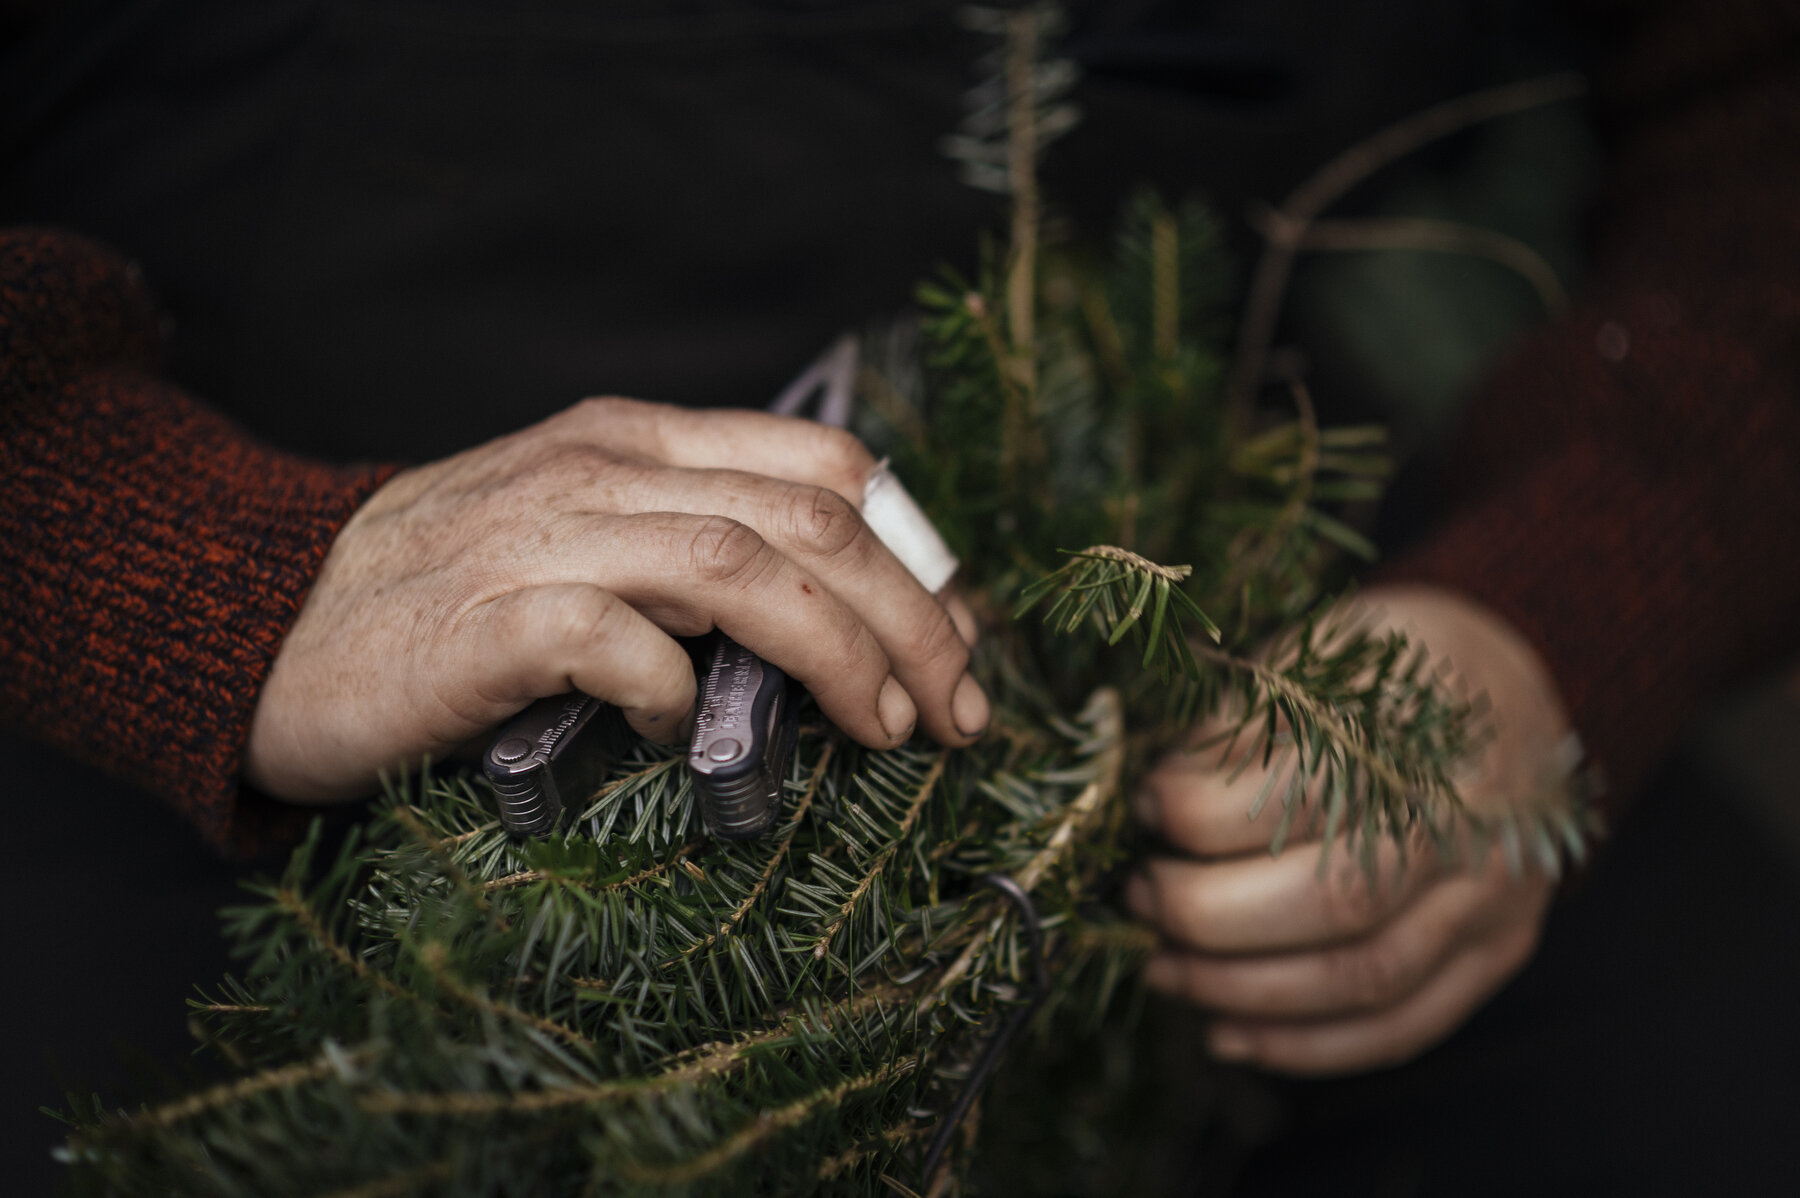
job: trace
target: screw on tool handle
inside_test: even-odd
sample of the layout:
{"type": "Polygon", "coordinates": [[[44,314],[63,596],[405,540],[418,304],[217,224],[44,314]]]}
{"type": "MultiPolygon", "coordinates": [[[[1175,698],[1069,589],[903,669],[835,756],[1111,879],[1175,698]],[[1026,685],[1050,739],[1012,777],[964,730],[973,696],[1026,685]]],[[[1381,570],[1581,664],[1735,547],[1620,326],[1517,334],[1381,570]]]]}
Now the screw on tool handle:
{"type": "Polygon", "coordinates": [[[779,817],[783,783],[794,743],[796,714],[785,673],[720,633],[710,653],[688,758],[689,771],[705,825],[719,839],[750,839],[765,833],[779,817]]]}
{"type": "Polygon", "coordinates": [[[601,702],[577,691],[536,701],[506,723],[491,743],[483,759],[484,772],[498,797],[502,825],[515,836],[545,838],[553,832],[568,804],[583,803],[596,787],[607,766],[599,728],[593,719],[601,702]]]}

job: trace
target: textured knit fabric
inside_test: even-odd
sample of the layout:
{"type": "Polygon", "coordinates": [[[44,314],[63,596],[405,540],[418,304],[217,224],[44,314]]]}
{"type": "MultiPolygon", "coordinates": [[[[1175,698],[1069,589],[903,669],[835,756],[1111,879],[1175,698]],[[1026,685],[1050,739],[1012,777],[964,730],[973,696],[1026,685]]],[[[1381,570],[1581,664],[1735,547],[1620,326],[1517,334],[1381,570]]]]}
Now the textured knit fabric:
{"type": "MultiPolygon", "coordinates": [[[[1800,567],[1792,531],[1800,517],[1800,93],[1796,93],[1796,16],[1793,4],[1730,0],[1714,5],[1598,5],[1602,18],[1632,27],[1605,79],[1617,153],[1599,272],[1584,308],[1528,345],[1497,375],[1469,429],[1457,501],[1434,534],[1386,575],[1449,584],[1487,603],[1520,628],[1547,660],[1616,799],[1628,796],[1711,686],[1794,650],[1800,567]]],[[[154,318],[141,288],[121,261],[79,241],[34,233],[4,241],[0,334],[0,719],[173,799],[219,843],[242,843],[262,817],[233,782],[258,686],[338,527],[385,474],[319,466],[273,452],[154,377],[154,318]]]]}
{"type": "Polygon", "coordinates": [[[250,852],[270,833],[269,820],[294,818],[286,807],[238,796],[239,761],[259,687],[339,527],[389,471],[324,466],[272,451],[155,376],[158,338],[154,308],[133,269],[116,255],[72,235],[29,230],[0,234],[0,625],[0,720],[175,802],[219,845],[250,852]]]}
{"type": "Polygon", "coordinates": [[[1637,789],[1701,699],[1730,678],[1777,667],[1800,647],[1800,239],[1800,7],[1733,0],[1696,21],[1692,6],[1634,6],[1610,13],[1613,20],[1637,19],[1615,69],[1603,78],[1602,109],[1618,131],[1595,279],[1580,310],[1528,343],[1496,373],[1469,423],[1455,470],[1460,500],[1423,546],[1383,571],[1387,577],[1442,583],[1484,600],[1525,634],[1548,662],[1615,806],[1637,789]]]}

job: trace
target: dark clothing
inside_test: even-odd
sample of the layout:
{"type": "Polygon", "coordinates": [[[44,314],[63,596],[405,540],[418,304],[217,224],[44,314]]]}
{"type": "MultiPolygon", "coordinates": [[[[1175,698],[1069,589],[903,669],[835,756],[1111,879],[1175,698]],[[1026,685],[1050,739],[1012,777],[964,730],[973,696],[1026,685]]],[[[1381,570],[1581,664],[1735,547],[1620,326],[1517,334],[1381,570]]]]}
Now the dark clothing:
{"type": "MultiPolygon", "coordinates": [[[[261,680],[335,532],[387,469],[336,463],[434,458],[538,418],[598,389],[692,404],[760,403],[836,333],[891,313],[938,259],[961,258],[996,208],[957,182],[935,145],[956,122],[973,46],[939,3],[531,4],[300,0],[254,4],[149,2],[56,6],[14,23],[0,60],[0,223],[78,228],[138,262],[172,324],[159,351],[149,299],[124,261],[86,241],[30,232],[0,243],[0,722],[158,791],[220,843],[245,848],[267,808],[236,794],[236,762],[261,680]]],[[[1616,797],[1629,796],[1711,688],[1794,649],[1800,593],[1800,358],[1800,11],[1770,0],[1591,6],[1612,53],[1596,75],[1613,163],[1591,284],[1575,313],[1522,348],[1486,388],[1455,470],[1454,507],[1387,575],[1444,582],[1491,604],[1523,631],[1548,661],[1616,797]]],[[[1210,192],[1232,218],[1247,197],[1275,198],[1332,153],[1390,120],[1483,82],[1506,5],[1239,5],[1124,4],[1085,13],[1073,44],[1090,68],[1087,123],[1050,157],[1050,190],[1091,230],[1136,179],[1210,192]]]]}
{"type": "MultiPolygon", "coordinates": [[[[254,6],[145,3],[57,11],[8,51],[0,220],[54,221],[96,232],[137,256],[174,316],[166,377],[288,452],[326,458],[429,459],[543,416],[596,389],[699,404],[757,402],[834,333],[894,309],[938,254],[962,252],[990,202],[957,182],[935,145],[954,124],[971,49],[940,4],[704,5],[675,18],[659,5],[541,7],[530,16],[372,0],[254,6]]],[[[1453,512],[1386,575],[1439,581],[1484,599],[1520,628],[1548,660],[1616,800],[1638,784],[1705,693],[1792,645],[1800,556],[1786,551],[1800,496],[1794,340],[1800,327],[1800,109],[1792,7],[1743,1],[1710,9],[1707,25],[1630,6],[1612,17],[1619,54],[1600,81],[1616,155],[1590,299],[1496,375],[1465,444],[1453,512]],[[1647,709],[1615,701],[1620,692],[1658,697],[1647,709]]],[[[9,614],[0,626],[5,719],[178,801],[225,837],[238,752],[259,683],[336,526],[383,475],[329,470],[245,444],[149,370],[146,298],[57,291],[36,250],[14,252],[12,290],[31,306],[128,305],[129,375],[85,390],[111,359],[100,344],[20,379],[8,401],[9,614]],[[97,526],[140,545],[119,598],[94,587],[75,605],[43,579],[75,577],[97,526]],[[198,579],[143,531],[175,528],[200,551],[234,537],[264,598],[228,578],[198,579]],[[191,514],[221,508],[296,513],[292,529],[194,524],[191,514]],[[134,662],[149,662],[194,701],[173,702],[154,667],[137,689],[101,685],[134,662]],[[226,656],[195,652],[198,626],[235,627],[226,656]],[[182,490],[159,482],[199,464],[211,481],[182,490]],[[68,503],[87,506],[85,540],[68,538],[68,503]],[[83,474],[103,444],[113,472],[83,474]]],[[[1465,84],[1477,22],[1424,5],[1410,24],[1318,12],[1284,27],[1218,6],[1208,16],[1264,38],[1199,37],[1177,20],[1090,13],[1071,46],[1099,73],[1090,128],[1053,153],[1051,188],[1082,212],[1132,174],[1276,195],[1271,159],[1209,171],[1201,154],[1169,167],[1174,135],[1209,147],[1287,121],[1308,151],[1348,119],[1465,84]],[[1342,105],[1321,105],[1316,90],[1346,73],[1320,39],[1349,31],[1401,62],[1425,29],[1447,46],[1411,87],[1344,87],[1342,105]],[[1238,87],[1235,136],[1218,92],[1238,87]]],[[[30,354],[35,318],[15,308],[8,354],[30,354]]]]}

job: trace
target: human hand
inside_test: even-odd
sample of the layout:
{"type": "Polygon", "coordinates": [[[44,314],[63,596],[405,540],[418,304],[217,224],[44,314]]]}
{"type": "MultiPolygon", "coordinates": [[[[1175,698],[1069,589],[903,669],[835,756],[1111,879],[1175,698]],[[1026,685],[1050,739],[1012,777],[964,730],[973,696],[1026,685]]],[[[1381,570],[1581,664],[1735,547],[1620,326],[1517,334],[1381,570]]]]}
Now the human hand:
{"type": "MultiPolygon", "coordinates": [[[[1208,1036],[1215,1055],[1293,1074],[1335,1074],[1400,1063],[1445,1038],[1525,963],[1534,951],[1553,883],[1539,868],[1513,869],[1499,851],[1441,856],[1421,837],[1409,846],[1403,869],[1395,844],[1382,842],[1374,882],[1339,845],[1320,868],[1319,826],[1310,823],[1275,856],[1267,849],[1282,812],[1271,802],[1253,821],[1246,816],[1267,775],[1254,763],[1234,779],[1217,750],[1171,754],[1146,777],[1137,799],[1139,816],[1186,856],[1156,858],[1128,885],[1128,904],[1163,935],[1164,947],[1146,966],[1146,984],[1217,1013],[1208,1036]]],[[[1458,777],[1458,789],[1472,811],[1493,813],[1542,793],[1546,781],[1565,771],[1569,721],[1547,669],[1521,637],[1495,614],[1454,593],[1420,587],[1389,586],[1367,590],[1361,600],[1380,626],[1399,628],[1452,670],[1468,693],[1487,695],[1494,736],[1458,777]]],[[[1197,729],[1197,741],[1221,729],[1213,723],[1197,729]]]]}
{"type": "Polygon", "coordinates": [[[866,746],[888,749],[908,739],[917,723],[942,744],[965,745],[985,730],[988,700],[966,669],[974,624],[955,602],[956,618],[915,580],[866,526],[857,507],[875,460],[854,436],[836,428],[752,411],[692,411],[622,399],[596,399],[454,457],[400,473],[379,489],[341,530],[270,672],[253,715],[243,776],[268,794],[299,801],[329,801],[367,792],[382,771],[425,754],[444,757],[537,698],[576,689],[617,705],[635,730],[660,741],[676,739],[694,703],[696,685],[688,655],[672,637],[719,629],[800,680],[839,727],[866,746]]]}

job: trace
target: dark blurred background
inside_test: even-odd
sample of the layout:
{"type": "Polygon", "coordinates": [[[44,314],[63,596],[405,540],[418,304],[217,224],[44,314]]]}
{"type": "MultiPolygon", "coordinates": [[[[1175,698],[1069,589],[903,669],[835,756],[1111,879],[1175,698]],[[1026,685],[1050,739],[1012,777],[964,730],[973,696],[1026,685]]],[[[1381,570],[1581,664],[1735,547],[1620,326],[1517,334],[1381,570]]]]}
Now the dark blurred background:
{"type": "MultiPolygon", "coordinates": [[[[169,314],[168,365],[174,379],[283,448],[332,459],[428,460],[530,422],[590,393],[622,393],[695,405],[761,404],[838,333],[898,311],[938,262],[969,263],[977,230],[1000,225],[1000,202],[961,185],[936,144],[954,126],[981,47],[942,3],[808,0],[581,3],[577,0],[144,0],[15,3],[0,19],[0,222],[61,224],[101,238],[139,261],[169,314]]],[[[1772,662],[1768,678],[1697,729],[1581,885],[1556,908],[1541,957],[1459,1036],[1411,1066],[1341,1083],[1246,1084],[1242,1109],[1186,1146],[1189,1188],[1240,1194],[1777,1193],[1800,1178],[1794,927],[1800,925],[1800,695],[1772,662]]],[[[1525,1],[1123,0],[1079,5],[1066,51],[1082,65],[1084,123],[1050,154],[1047,188],[1069,226],[1097,238],[1136,182],[1213,201],[1247,271],[1256,243],[1244,216],[1252,201],[1275,201],[1336,152],[1400,116],[1483,85],[1586,64],[1606,30],[1570,25],[1560,5],[1525,1]]],[[[190,1059],[182,998],[229,968],[213,917],[253,865],[220,862],[172,813],[123,786],[8,737],[11,866],[0,873],[7,985],[0,1172],[12,1194],[48,1191],[58,1125],[34,1112],[72,1086],[129,1106],[206,1064],[190,1059]]],[[[1542,311],[1529,287],[1491,263],[1399,252],[1311,259],[1297,277],[1280,341],[1298,347],[1327,417],[1387,419],[1409,463],[1382,518],[1388,545],[1400,544],[1433,510],[1432,463],[1475,379],[1542,311]]],[[[1526,240],[1578,290],[1604,152],[1583,106],[1572,102],[1469,131],[1379,175],[1348,198],[1342,211],[1455,217],[1526,240]]]]}

